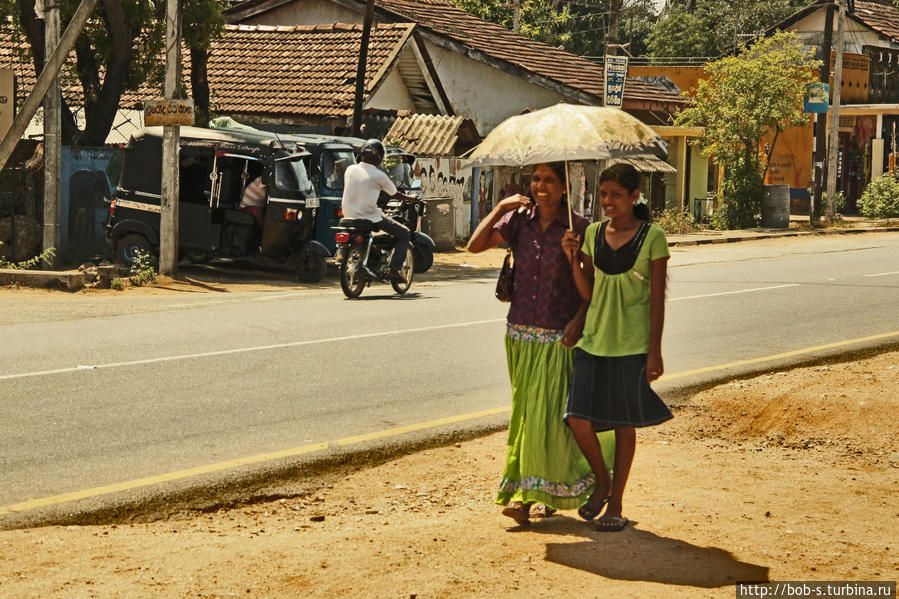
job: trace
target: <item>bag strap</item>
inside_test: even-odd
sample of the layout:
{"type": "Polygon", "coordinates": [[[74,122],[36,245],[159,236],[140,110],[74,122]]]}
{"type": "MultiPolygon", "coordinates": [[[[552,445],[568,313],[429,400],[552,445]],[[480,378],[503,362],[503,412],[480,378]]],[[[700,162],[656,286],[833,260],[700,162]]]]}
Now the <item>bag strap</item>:
{"type": "Polygon", "coordinates": [[[515,212],[510,219],[511,235],[508,241],[507,256],[512,255],[512,243],[516,241],[520,232],[521,222],[524,216],[519,207],[515,212]]]}

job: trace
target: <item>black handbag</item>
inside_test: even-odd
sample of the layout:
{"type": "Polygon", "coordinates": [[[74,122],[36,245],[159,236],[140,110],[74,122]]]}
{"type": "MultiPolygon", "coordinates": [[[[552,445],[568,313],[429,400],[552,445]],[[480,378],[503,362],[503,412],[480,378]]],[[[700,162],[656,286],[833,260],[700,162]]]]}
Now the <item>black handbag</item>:
{"type": "Polygon", "coordinates": [[[514,272],[515,268],[512,259],[512,249],[511,244],[517,238],[523,214],[519,211],[514,214],[511,219],[512,233],[509,242],[509,246],[496,284],[495,295],[498,300],[502,302],[511,302],[514,288],[514,272]]]}

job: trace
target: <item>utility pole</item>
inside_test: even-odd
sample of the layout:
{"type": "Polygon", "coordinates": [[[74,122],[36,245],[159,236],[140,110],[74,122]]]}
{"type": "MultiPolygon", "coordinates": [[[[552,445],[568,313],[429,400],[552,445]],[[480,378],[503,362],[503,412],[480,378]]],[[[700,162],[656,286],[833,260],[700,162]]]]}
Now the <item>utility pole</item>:
{"type": "MultiPolygon", "coordinates": [[[[58,69],[43,102],[44,112],[44,204],[43,251],[54,248],[57,255],[42,264],[45,269],[53,269],[58,261],[58,255],[61,243],[60,226],[60,186],[61,164],[61,99],[58,73],[58,69]]],[[[42,71],[52,68],[50,58],[60,41],[60,13],[59,0],[47,0],[44,4],[45,57],[42,71]]]]}
{"type": "Polygon", "coordinates": [[[839,137],[839,121],[844,42],[844,25],[846,9],[846,0],[839,0],[836,38],[836,52],[834,70],[834,88],[832,92],[832,105],[828,155],[827,194],[827,201],[825,218],[828,223],[833,221],[837,180],[837,168],[839,137]]]}
{"type": "Polygon", "coordinates": [[[365,87],[365,82],[368,48],[370,39],[370,35],[374,14],[374,0],[367,0],[363,21],[363,28],[357,69],[352,126],[352,136],[359,137],[361,133],[362,109],[363,99],[365,87]]]}
{"type": "Polygon", "coordinates": [[[520,33],[520,0],[515,0],[513,6],[513,30],[516,34],[520,33]]]}
{"type": "MultiPolygon", "coordinates": [[[[813,170],[814,176],[813,193],[809,209],[809,215],[810,223],[815,223],[821,215],[822,191],[826,184],[827,165],[826,161],[827,149],[826,141],[827,137],[827,113],[817,113],[815,127],[815,147],[813,161],[813,170]]],[[[821,83],[828,84],[830,79],[834,5],[829,3],[826,9],[822,63],[819,79],[821,83]]]]}
{"type": "MultiPolygon", "coordinates": [[[[160,250],[159,273],[172,276],[177,274],[178,260],[179,196],[179,144],[180,132],[179,125],[163,125],[160,233],[160,250]]],[[[181,48],[181,17],[177,0],[167,0],[166,17],[166,68],[164,86],[164,98],[169,101],[175,98],[179,88],[181,48]]]]}
{"type": "Polygon", "coordinates": [[[619,32],[620,14],[623,0],[611,0],[609,12],[609,27],[606,39],[606,54],[617,55],[618,44],[619,40],[619,32]]]}

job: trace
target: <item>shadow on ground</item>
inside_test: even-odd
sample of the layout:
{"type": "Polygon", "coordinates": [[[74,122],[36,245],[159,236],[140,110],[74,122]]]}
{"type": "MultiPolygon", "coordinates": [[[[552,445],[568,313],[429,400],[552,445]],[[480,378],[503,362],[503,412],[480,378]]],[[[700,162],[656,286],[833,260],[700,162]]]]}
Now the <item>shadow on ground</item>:
{"type": "Polygon", "coordinates": [[[638,581],[703,588],[713,588],[731,586],[738,582],[765,582],[769,580],[769,567],[740,561],[727,550],[715,547],[701,547],[680,539],[665,537],[630,525],[622,531],[614,533],[596,532],[591,524],[568,518],[552,518],[529,526],[531,531],[559,535],[583,536],[586,540],[576,543],[547,543],[545,560],[615,580],[638,581]]]}

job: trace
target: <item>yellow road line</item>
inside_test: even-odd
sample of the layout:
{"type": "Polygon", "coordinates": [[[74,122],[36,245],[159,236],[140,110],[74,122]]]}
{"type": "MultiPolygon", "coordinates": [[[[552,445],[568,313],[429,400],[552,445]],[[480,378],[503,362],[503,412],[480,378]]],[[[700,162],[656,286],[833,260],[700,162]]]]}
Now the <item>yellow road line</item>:
{"type": "Polygon", "coordinates": [[[335,441],[335,445],[340,446],[344,446],[404,434],[410,432],[420,431],[439,426],[456,423],[487,416],[499,414],[510,411],[512,406],[504,406],[506,407],[495,408],[472,413],[464,414],[431,421],[404,426],[346,438],[335,441]]]}
{"type": "Polygon", "coordinates": [[[659,381],[671,380],[736,367],[762,363],[768,361],[797,356],[814,352],[848,346],[871,341],[886,339],[892,337],[899,337],[899,330],[889,333],[885,333],[805,348],[763,357],[732,362],[714,366],[690,370],[662,376],[659,381]]]}
{"type": "MultiPolygon", "coordinates": [[[[73,501],[101,496],[165,482],[180,480],[199,475],[222,471],[227,469],[322,451],[331,446],[343,447],[358,443],[397,436],[408,433],[508,412],[512,406],[505,406],[370,433],[339,439],[331,443],[321,443],[196,467],[89,489],[52,496],[0,507],[0,516],[73,501]]],[[[880,340],[899,336],[899,331],[886,333],[810,347],[768,356],[675,373],[661,377],[660,381],[669,380],[790,357],[872,341],[880,340]]]]}
{"type": "Polygon", "coordinates": [[[33,500],[16,504],[0,507],[0,515],[24,511],[77,500],[101,496],[151,485],[178,480],[246,465],[250,465],[277,459],[296,456],[323,450],[329,446],[326,442],[316,444],[222,462],[137,479],[33,500]]]}

